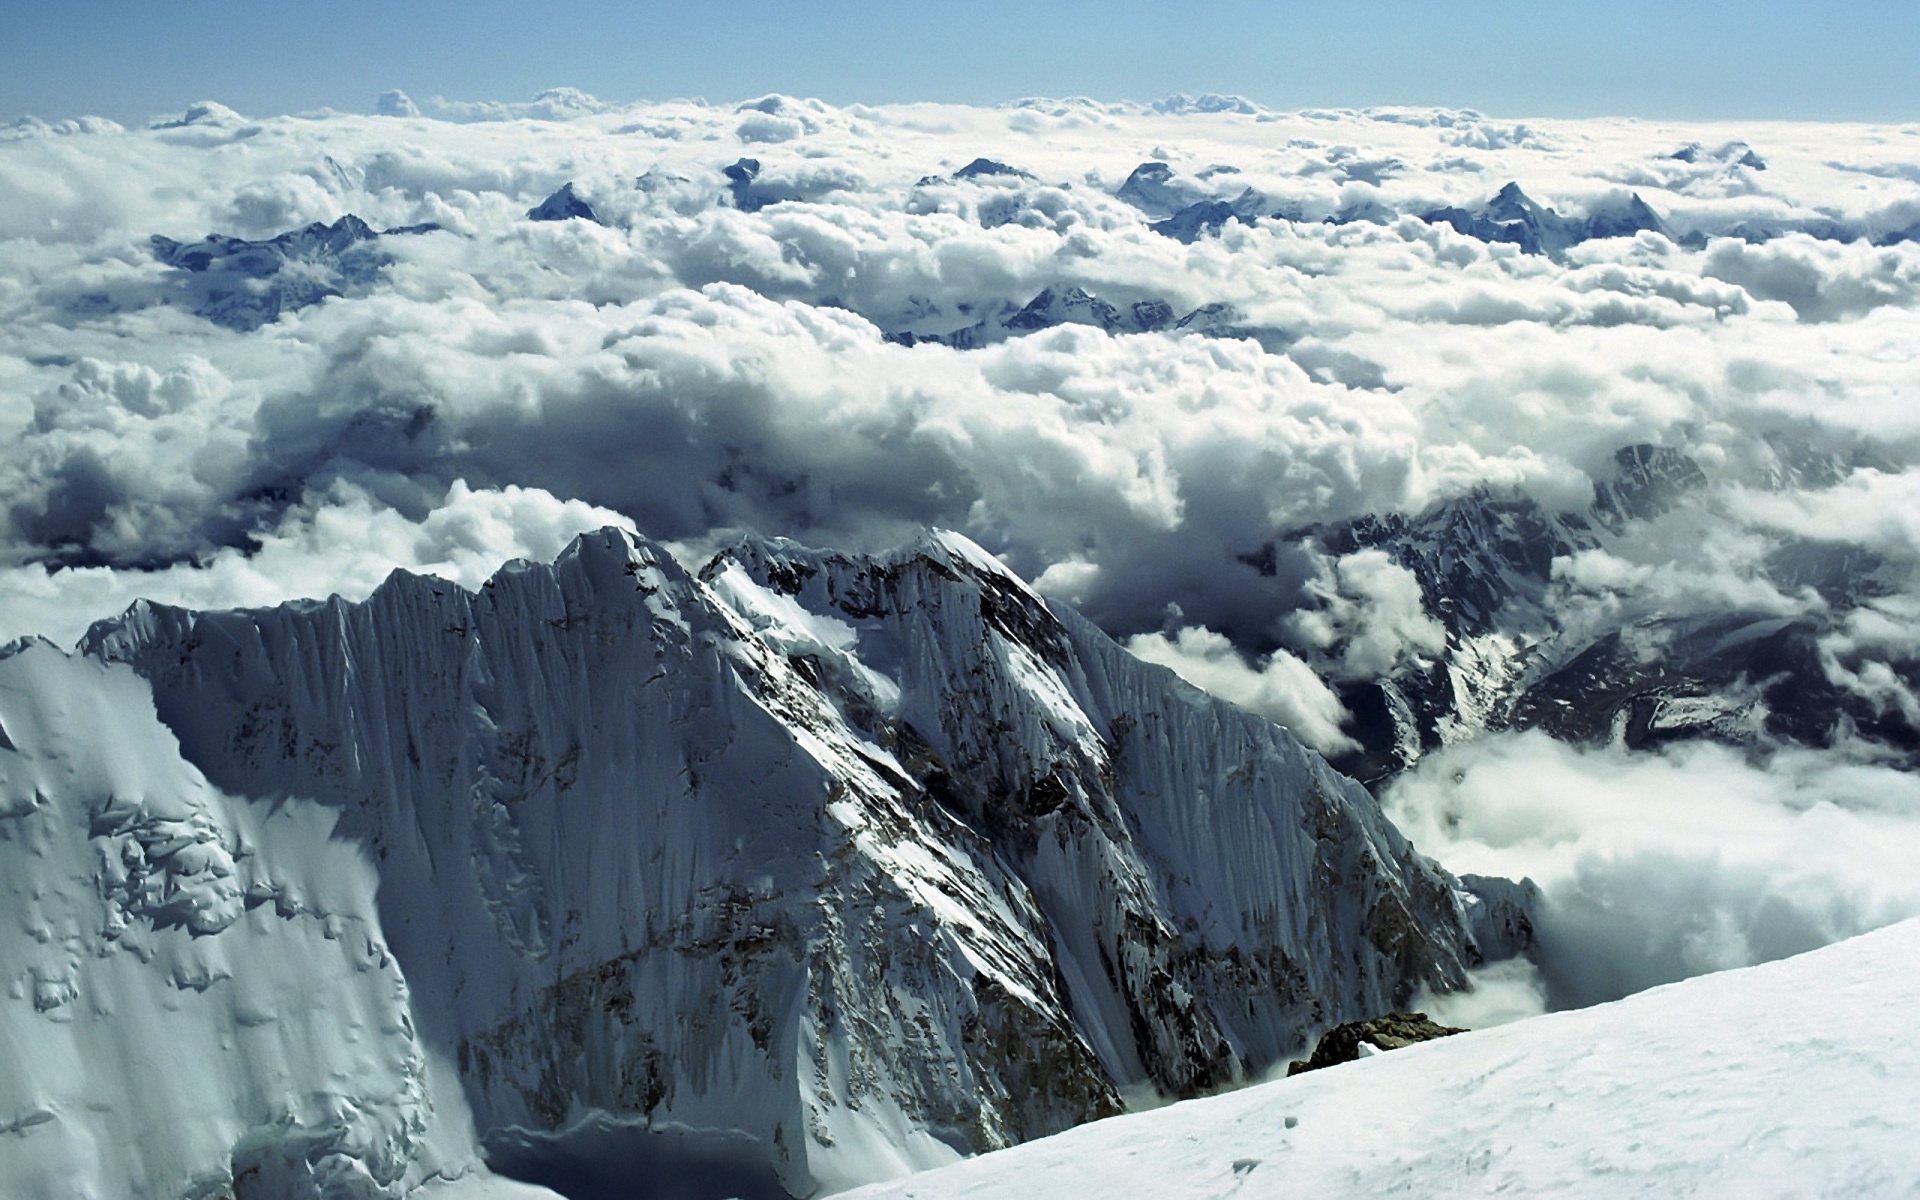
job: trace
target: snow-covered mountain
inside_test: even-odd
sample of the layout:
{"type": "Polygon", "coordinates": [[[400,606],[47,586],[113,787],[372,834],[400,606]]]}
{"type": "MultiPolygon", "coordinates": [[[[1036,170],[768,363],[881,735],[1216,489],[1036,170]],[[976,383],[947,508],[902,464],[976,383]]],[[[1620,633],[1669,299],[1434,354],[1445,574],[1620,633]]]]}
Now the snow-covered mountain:
{"type": "Polygon", "coordinates": [[[157,234],[150,239],[154,259],[175,272],[166,298],[224,328],[248,333],[276,320],[282,315],[349,292],[365,293],[392,259],[379,245],[379,238],[434,232],[440,227],[426,223],[378,232],[350,213],[329,224],[315,223],[259,242],[212,233],[199,242],[185,244],[157,234]]]}
{"type": "Polygon", "coordinates": [[[1911,1197],[1920,1184],[1920,1118],[1911,1089],[1920,1061],[1913,1039],[1891,1036],[1920,1002],[1920,923],[1911,921],[1795,958],[1671,985],[1609,1004],[1428,1042],[1222,1096],[1107,1121],[907,1180],[853,1192],[847,1200],[1017,1200],[1040,1195],[1129,1195],[1201,1200],[1316,1197],[1515,1195],[1610,1200],[1626,1196],[1911,1197]]]}
{"type": "Polygon", "coordinates": [[[906,327],[888,332],[885,339],[898,345],[937,344],[965,351],[1063,325],[1088,326],[1115,335],[1165,331],[1231,339],[1251,338],[1265,346],[1282,346],[1292,339],[1284,330],[1251,326],[1234,306],[1220,301],[1204,305],[1181,316],[1164,300],[1152,296],[1132,301],[1123,308],[1078,287],[1045,288],[1022,307],[1011,303],[965,327],[944,330],[936,327],[943,317],[950,322],[952,318],[931,305],[916,314],[910,324],[923,327],[918,331],[906,327]]]}
{"type": "Polygon", "coordinates": [[[452,1073],[439,1076],[414,1025],[414,1001],[380,926],[376,872],[357,847],[333,835],[340,813],[298,799],[255,804],[218,790],[180,756],[174,736],[156,719],[148,686],[132,672],[29,641],[0,650],[0,971],[0,1191],[11,1197],[371,1196],[476,1174],[478,1162],[452,1073]]]}
{"type": "MultiPolygon", "coordinates": [[[[227,1064],[192,1111],[219,1115],[159,1161],[99,1158],[105,1187],[163,1196],[263,1161],[388,1192],[431,1169],[426,1062],[450,1063],[496,1166],[583,1195],[633,1186],[607,1165],[697,1180],[714,1194],[809,1195],[1024,1141],[1118,1112],[1129,1095],[1190,1096],[1258,1076],[1328,1024],[1404,1005],[1417,988],[1454,989],[1469,966],[1516,951],[1528,936],[1523,894],[1494,880],[1467,888],[1415,852],[1365,792],[1287,734],[1135,659],[1070,610],[1053,609],[970,541],[944,533],[887,556],[858,557],[748,540],[689,575],[659,546],[612,528],[577,540],[553,565],[511,564],[473,594],[434,578],[397,574],[368,599],[205,614],[143,603],[87,635],[79,659],[34,645],[7,663],[48,718],[5,709],[12,923],[52,949],[6,958],[31,974],[4,1009],[12,1042],[151,1019],[227,1064]],[[74,780],[54,768],[97,729],[127,740],[96,708],[144,738],[160,776],[74,780]],[[336,1008],[343,1065],[295,1017],[336,1008]]],[[[29,1058],[16,1074],[19,1141],[0,1144],[0,1169],[58,1173],[62,1148],[144,1120],[145,1093],[29,1058]]]]}
{"type": "Polygon", "coordinates": [[[1632,236],[1643,231],[1671,234],[1664,222],[1636,193],[1612,208],[1597,208],[1582,219],[1566,217],[1528,197],[1517,182],[1509,182],[1484,205],[1474,209],[1448,206],[1421,214],[1421,219],[1429,224],[1444,223],[1459,233],[1489,243],[1514,243],[1527,253],[1558,257],[1577,244],[1590,240],[1632,236]]]}

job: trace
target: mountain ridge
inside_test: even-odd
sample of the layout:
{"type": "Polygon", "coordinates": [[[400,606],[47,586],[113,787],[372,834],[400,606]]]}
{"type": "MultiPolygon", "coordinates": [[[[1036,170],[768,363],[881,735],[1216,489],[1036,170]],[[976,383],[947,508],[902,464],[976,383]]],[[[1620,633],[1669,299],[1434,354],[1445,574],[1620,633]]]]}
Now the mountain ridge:
{"type": "Polygon", "coordinates": [[[1195,1095],[1254,1077],[1327,1024],[1397,1006],[1417,988],[1457,989],[1468,966],[1524,948],[1527,895],[1497,881],[1458,882],[1412,850],[1364,791],[1280,729],[1139,662],[1070,610],[1058,612],[971,541],[939,532],[888,556],[847,555],[749,538],[692,575],[646,539],[611,528],[578,538],[553,564],[511,563],[476,591],[398,571],[370,597],[207,614],[143,603],[87,634],[80,659],[140,673],[188,762],[223,792],[263,802],[309,796],[374,866],[384,939],[407,982],[421,1047],[450,1061],[496,1166],[588,1196],[610,1137],[619,1157],[751,1195],[809,1194],[936,1164],[1120,1111],[1123,1094],[1195,1095]]]}

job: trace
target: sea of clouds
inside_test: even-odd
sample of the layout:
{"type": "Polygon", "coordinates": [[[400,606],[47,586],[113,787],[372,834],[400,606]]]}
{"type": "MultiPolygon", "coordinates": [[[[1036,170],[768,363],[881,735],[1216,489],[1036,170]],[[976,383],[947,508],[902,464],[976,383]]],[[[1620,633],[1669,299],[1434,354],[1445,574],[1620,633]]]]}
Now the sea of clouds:
{"type": "MultiPolygon", "coordinates": [[[[1920,127],[1507,120],[1440,110],[1274,112],[1219,96],[1145,106],[1035,100],[998,108],[833,106],[791,98],[614,106],[563,89],[521,106],[380,99],[377,113],[247,117],[210,102],[136,130],[95,119],[0,126],[0,638],[40,633],[66,644],[138,596],[208,608],[369,591],[396,566],[476,584],[507,558],[553,556],[575,532],[617,522],[699,555],[746,529],[857,549],[892,545],[926,524],[958,528],[1148,657],[1336,752],[1353,745],[1337,688],[1440,652],[1448,637],[1410,573],[1382,552],[1259,554],[1292,531],[1371,514],[1413,514],[1480,489],[1580,510],[1629,443],[1682,449],[1709,481],[1675,511],[1553,565],[1559,620],[1831,608],[1833,597],[1774,583],[1762,564],[1788,538],[1846,542],[1872,558],[1881,587],[1829,617],[1833,681],[1920,722],[1907,663],[1920,651],[1920,187],[1920,127]],[[214,297],[210,276],[164,262],[153,239],[266,238],[353,215],[387,234],[352,268],[304,258],[214,297]],[[1477,240],[1417,214],[1485,204],[1509,180],[1563,215],[1612,212],[1638,195],[1666,229],[1584,241],[1552,256],[1477,240]],[[1025,332],[1005,322],[1048,288],[1219,319],[1134,333],[1072,323],[1025,332]],[[1150,227],[1183,205],[1254,195],[1259,213],[1183,239],[1150,227]],[[567,183],[598,218],[531,222],[526,213],[567,183]],[[266,299],[302,295],[250,329],[204,316],[266,299]],[[1781,470],[1783,446],[1845,466],[1815,479],[1781,470]],[[974,325],[987,331],[971,349],[927,342],[974,325]],[[1147,161],[1167,163],[1155,188],[1122,186],[1147,161]],[[954,177],[980,156],[1015,170],[954,177]]],[[[1920,911],[1920,785],[1866,745],[1746,751],[1700,744],[1641,753],[1509,733],[1461,740],[1385,787],[1389,808],[1419,844],[1454,870],[1532,876],[1544,889],[1541,993],[1554,1004],[1585,1003],[1688,974],[1778,956],[1920,911]]]]}

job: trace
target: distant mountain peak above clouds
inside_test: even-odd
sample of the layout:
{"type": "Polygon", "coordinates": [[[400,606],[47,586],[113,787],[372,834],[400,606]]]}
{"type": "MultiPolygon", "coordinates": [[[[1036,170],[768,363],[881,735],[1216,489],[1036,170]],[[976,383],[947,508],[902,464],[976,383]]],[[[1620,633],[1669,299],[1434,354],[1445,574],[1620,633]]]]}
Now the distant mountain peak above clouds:
{"type": "Polygon", "coordinates": [[[979,157],[953,172],[953,179],[973,179],[987,177],[1003,177],[1023,179],[1032,179],[1029,173],[994,159],[979,157]]]}
{"type": "Polygon", "coordinates": [[[568,181],[527,213],[527,219],[534,221],[561,221],[573,219],[582,219],[599,224],[599,218],[590,204],[576,193],[573,181],[568,181]]]}
{"type": "Polygon", "coordinates": [[[1423,213],[1420,218],[1430,224],[1447,224],[1457,232],[1486,242],[1514,243],[1527,253],[1561,257],[1574,246],[1591,239],[1629,236],[1644,231],[1670,235],[1663,220],[1635,193],[1622,204],[1597,209],[1584,218],[1565,217],[1528,197],[1517,182],[1508,182],[1477,211],[1452,206],[1423,213]]]}
{"type": "Polygon", "coordinates": [[[436,232],[440,226],[428,223],[376,232],[360,217],[348,212],[330,224],[318,222],[258,242],[214,233],[196,243],[184,243],[156,234],[150,240],[153,256],[159,262],[184,274],[176,279],[180,302],[213,323],[238,332],[250,332],[278,319],[283,314],[317,304],[328,298],[368,289],[392,259],[375,244],[379,238],[436,232]]]}

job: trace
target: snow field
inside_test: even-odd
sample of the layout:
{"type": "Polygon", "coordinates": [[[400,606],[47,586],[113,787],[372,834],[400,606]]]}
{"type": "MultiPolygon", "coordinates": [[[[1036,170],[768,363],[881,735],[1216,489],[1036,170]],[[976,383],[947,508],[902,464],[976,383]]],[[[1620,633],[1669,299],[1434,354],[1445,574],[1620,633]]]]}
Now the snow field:
{"type": "Polygon", "coordinates": [[[1038,1196],[1152,1197],[1156,1200],[1506,1195],[1613,1200],[1624,1197],[1899,1197],[1920,1195],[1920,1049],[1907,1027],[1920,1007],[1920,922],[1911,920],[1791,959],[1689,980],[1588,1009],[1554,1014],[1361,1059],[1352,1064],[1090,1125],[933,1172],[844,1194],[845,1200],[1009,1200],[1038,1196]]]}

